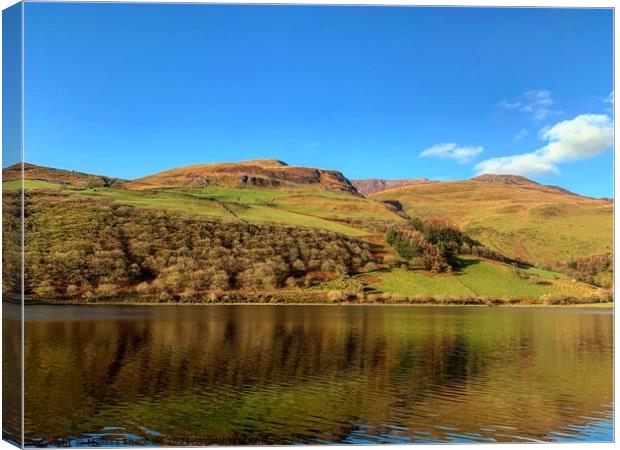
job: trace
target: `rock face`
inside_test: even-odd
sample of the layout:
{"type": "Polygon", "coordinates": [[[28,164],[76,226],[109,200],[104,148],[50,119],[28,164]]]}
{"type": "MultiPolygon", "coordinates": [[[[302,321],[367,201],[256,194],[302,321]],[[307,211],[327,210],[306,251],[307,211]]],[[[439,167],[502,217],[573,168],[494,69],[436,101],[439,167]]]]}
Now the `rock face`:
{"type": "Polygon", "coordinates": [[[356,179],[351,181],[358,191],[365,196],[391,189],[407,186],[434,182],[436,181],[425,178],[413,178],[411,179],[397,179],[393,180],[381,179],[356,179]]]}
{"type": "Polygon", "coordinates": [[[339,192],[345,192],[355,195],[360,195],[351,182],[341,173],[337,171],[303,167],[290,166],[280,160],[266,159],[227,163],[201,164],[172,169],[131,181],[124,186],[126,189],[137,190],[160,188],[187,187],[200,187],[213,186],[235,188],[251,187],[262,188],[292,187],[302,185],[315,185],[325,190],[339,192]]]}
{"type": "MultiPolygon", "coordinates": [[[[83,188],[90,187],[121,187],[125,180],[117,178],[90,174],[68,170],[51,168],[28,163],[23,163],[23,175],[26,180],[40,181],[64,184],[83,188]]],[[[22,173],[22,164],[20,163],[2,169],[3,181],[12,181],[21,179],[22,173]]]]}

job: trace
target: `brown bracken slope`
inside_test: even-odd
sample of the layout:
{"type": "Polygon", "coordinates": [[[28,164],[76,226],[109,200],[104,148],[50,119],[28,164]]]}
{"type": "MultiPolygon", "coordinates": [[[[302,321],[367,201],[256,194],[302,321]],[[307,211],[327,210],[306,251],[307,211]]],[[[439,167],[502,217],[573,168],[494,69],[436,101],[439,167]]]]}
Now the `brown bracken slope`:
{"type": "MultiPolygon", "coordinates": [[[[62,184],[79,187],[112,187],[119,188],[124,182],[124,180],[113,177],[89,174],[70,170],[51,168],[28,163],[23,163],[23,172],[24,178],[28,180],[41,181],[62,184]]],[[[13,181],[21,179],[22,171],[22,164],[20,163],[2,169],[2,173],[3,181],[13,181]]]]}
{"type": "Polygon", "coordinates": [[[313,186],[325,190],[339,192],[346,192],[356,195],[360,195],[351,182],[341,173],[337,171],[303,167],[290,166],[280,160],[266,159],[260,159],[231,163],[227,162],[221,163],[190,165],[165,171],[128,182],[124,187],[131,190],[140,190],[158,188],[191,187],[204,187],[211,186],[233,188],[253,187],[257,188],[264,187],[269,188],[292,187],[303,185],[313,186]]]}
{"type": "Polygon", "coordinates": [[[438,217],[448,220],[476,239],[508,256],[539,264],[551,264],[581,256],[608,253],[612,251],[613,241],[613,203],[608,199],[595,199],[575,194],[559,187],[543,185],[519,176],[507,175],[482,175],[469,180],[429,183],[382,191],[370,197],[376,200],[398,202],[409,216],[426,217],[438,217]]]}

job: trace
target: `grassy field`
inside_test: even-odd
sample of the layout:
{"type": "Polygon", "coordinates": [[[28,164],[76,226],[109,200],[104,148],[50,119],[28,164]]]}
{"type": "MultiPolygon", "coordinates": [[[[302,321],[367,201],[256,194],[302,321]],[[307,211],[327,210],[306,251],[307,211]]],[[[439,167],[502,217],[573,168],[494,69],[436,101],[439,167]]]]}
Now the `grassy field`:
{"type": "Polygon", "coordinates": [[[210,187],[208,188],[180,189],[170,190],[169,191],[180,193],[187,196],[197,198],[206,198],[224,202],[245,204],[250,205],[267,205],[272,204],[274,200],[291,194],[291,191],[270,189],[238,189],[230,188],[210,187]]]}
{"type": "Polygon", "coordinates": [[[535,275],[546,278],[550,278],[560,280],[564,280],[568,279],[568,276],[562,273],[542,269],[534,267],[529,267],[520,269],[523,273],[535,275]]]}
{"type": "Polygon", "coordinates": [[[390,190],[376,194],[371,197],[382,200],[398,200],[409,215],[424,217],[442,217],[454,223],[471,236],[488,246],[508,256],[540,264],[563,261],[579,256],[611,252],[613,244],[613,203],[571,195],[539,185],[512,185],[475,181],[457,181],[425,184],[390,190]]]}
{"type": "Polygon", "coordinates": [[[137,206],[168,209],[201,215],[214,216],[231,220],[240,220],[250,223],[270,222],[292,226],[301,226],[324,229],[338,232],[351,236],[362,236],[368,234],[367,231],[325,219],[319,216],[307,215],[272,204],[273,199],[287,194],[283,192],[268,190],[256,190],[213,188],[205,188],[198,190],[131,191],[111,189],[91,189],[79,191],[82,195],[98,195],[112,198],[120,203],[137,206]]]}
{"type": "Polygon", "coordinates": [[[387,292],[408,295],[423,295],[441,297],[475,297],[538,298],[544,295],[559,294],[580,296],[594,294],[597,290],[589,285],[569,281],[561,274],[549,271],[540,271],[536,269],[517,269],[510,266],[483,260],[464,259],[460,269],[450,274],[431,274],[403,269],[393,269],[389,271],[377,271],[360,277],[363,281],[379,290],[387,292]]]}
{"type": "MultiPolygon", "coordinates": [[[[231,189],[218,187],[185,189],[172,189],[133,191],[121,189],[101,188],[77,189],[54,183],[26,180],[25,185],[26,190],[50,188],[64,189],[78,195],[97,196],[109,198],[119,203],[132,206],[171,210],[205,216],[256,223],[270,222],[291,226],[300,226],[323,229],[337,232],[350,236],[363,237],[374,233],[362,226],[352,226],[340,221],[352,217],[357,219],[390,222],[404,220],[378,201],[360,198],[343,193],[323,192],[312,189],[231,189]]],[[[10,181],[2,184],[4,189],[18,189],[21,181],[10,181]]]]}
{"type": "MultiPolygon", "coordinates": [[[[31,189],[40,189],[59,188],[63,186],[56,183],[52,183],[43,181],[29,180],[24,180],[24,186],[26,190],[31,189]]],[[[22,184],[21,180],[12,180],[1,183],[3,190],[16,190],[21,188],[22,184]]]]}

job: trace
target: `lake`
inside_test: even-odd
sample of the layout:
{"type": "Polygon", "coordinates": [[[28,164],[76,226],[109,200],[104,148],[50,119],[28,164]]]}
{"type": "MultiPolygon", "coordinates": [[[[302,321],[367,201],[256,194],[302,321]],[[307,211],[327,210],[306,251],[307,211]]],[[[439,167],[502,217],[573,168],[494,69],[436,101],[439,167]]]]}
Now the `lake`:
{"type": "MultiPolygon", "coordinates": [[[[563,441],[611,441],[613,437],[613,314],[611,309],[552,307],[504,307],[318,306],[58,306],[36,305],[26,307],[25,337],[26,390],[25,395],[25,437],[29,446],[60,442],[67,445],[110,444],[180,445],[225,444],[497,442],[563,441]]],[[[17,332],[18,323],[5,314],[4,332],[17,332]]]]}

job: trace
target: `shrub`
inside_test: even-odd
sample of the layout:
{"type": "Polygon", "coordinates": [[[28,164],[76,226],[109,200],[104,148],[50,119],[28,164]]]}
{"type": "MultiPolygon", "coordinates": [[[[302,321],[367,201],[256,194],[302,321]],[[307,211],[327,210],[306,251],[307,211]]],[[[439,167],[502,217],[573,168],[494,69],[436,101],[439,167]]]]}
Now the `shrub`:
{"type": "MultiPolygon", "coordinates": [[[[106,198],[83,196],[52,190],[39,190],[26,192],[25,203],[27,240],[25,249],[26,265],[26,295],[51,300],[64,297],[83,297],[92,292],[89,297],[123,295],[133,292],[167,301],[179,295],[183,298],[205,297],[209,291],[252,290],[271,290],[298,283],[309,285],[359,270],[373,260],[368,245],[359,239],[324,230],[263,224],[259,225],[194,217],[165,210],[144,209],[120,205],[106,198]]],[[[5,291],[13,289],[8,276],[5,291]]]]}
{"type": "Polygon", "coordinates": [[[327,293],[327,298],[332,302],[340,302],[344,300],[345,300],[346,296],[342,291],[336,290],[332,290],[327,293]]]}

